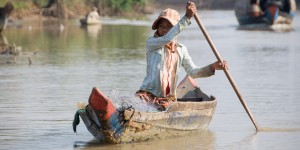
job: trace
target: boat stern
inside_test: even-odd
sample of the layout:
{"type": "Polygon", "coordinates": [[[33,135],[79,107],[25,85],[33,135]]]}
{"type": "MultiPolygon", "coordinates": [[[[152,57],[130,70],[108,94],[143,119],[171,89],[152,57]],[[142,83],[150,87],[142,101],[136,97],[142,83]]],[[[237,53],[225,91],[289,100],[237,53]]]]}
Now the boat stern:
{"type": "Polygon", "coordinates": [[[111,143],[115,143],[120,135],[122,135],[123,132],[125,127],[124,127],[123,123],[124,123],[123,117],[113,104],[111,99],[108,97],[101,91],[98,88],[94,87],[89,98],[89,105],[94,112],[97,119],[101,125],[101,129],[106,137],[106,140],[111,143]]]}

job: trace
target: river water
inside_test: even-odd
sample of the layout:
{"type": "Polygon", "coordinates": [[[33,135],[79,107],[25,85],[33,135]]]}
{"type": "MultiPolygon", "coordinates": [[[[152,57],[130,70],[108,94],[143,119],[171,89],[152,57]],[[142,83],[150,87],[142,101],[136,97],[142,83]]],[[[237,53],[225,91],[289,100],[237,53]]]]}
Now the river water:
{"type": "MultiPolygon", "coordinates": [[[[86,102],[93,87],[98,87],[108,93],[112,88],[122,92],[133,93],[138,89],[145,75],[145,39],[154,33],[150,29],[155,16],[150,16],[150,21],[142,21],[119,19],[104,19],[102,26],[97,26],[86,28],[80,27],[78,21],[62,22],[63,26],[61,25],[38,22],[32,22],[9,27],[4,33],[4,37],[10,44],[14,43],[22,48],[22,54],[16,57],[0,56],[0,149],[28,149],[32,150],[41,149],[56,149],[60,150],[79,149],[91,150],[96,149],[136,150],[141,149],[235,149],[298,149],[300,145],[300,121],[299,117],[300,105],[300,16],[298,11],[293,23],[293,30],[289,32],[259,31],[240,30],[233,11],[200,11],[199,16],[223,59],[228,61],[230,71],[243,97],[262,131],[256,133],[252,123],[223,72],[219,70],[213,77],[197,79],[203,91],[209,95],[214,95],[218,101],[218,105],[208,130],[200,134],[186,137],[136,143],[112,145],[99,144],[87,130],[82,122],[78,127],[76,135],[72,130],[72,124],[77,102],[86,102]]],[[[195,63],[200,66],[204,66],[217,60],[216,59],[197,25],[193,19],[192,25],[185,30],[179,37],[179,41],[186,45],[195,63]]],[[[185,76],[183,69],[180,74],[181,78],[185,76]]]]}

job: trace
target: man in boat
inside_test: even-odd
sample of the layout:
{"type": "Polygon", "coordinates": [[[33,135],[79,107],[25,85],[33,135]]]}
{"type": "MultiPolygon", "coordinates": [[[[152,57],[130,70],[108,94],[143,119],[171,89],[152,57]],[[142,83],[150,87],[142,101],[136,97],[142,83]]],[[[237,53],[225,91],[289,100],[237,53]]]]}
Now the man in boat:
{"type": "Polygon", "coordinates": [[[269,7],[271,6],[275,6],[279,8],[279,10],[288,14],[293,15],[293,12],[296,11],[296,7],[295,0],[250,0],[250,2],[252,10],[251,9],[252,16],[257,16],[262,15],[265,10],[269,7]]]}
{"type": "Polygon", "coordinates": [[[98,9],[95,7],[93,7],[92,11],[86,14],[85,17],[85,18],[80,19],[81,24],[85,25],[94,24],[99,24],[100,22],[100,16],[98,12],[98,9]]]}
{"type": "Polygon", "coordinates": [[[256,17],[260,16],[261,14],[262,16],[262,9],[259,5],[260,1],[261,2],[263,1],[255,0],[250,0],[251,8],[251,16],[256,17]]]}
{"type": "Polygon", "coordinates": [[[93,7],[92,11],[85,17],[89,18],[100,19],[100,18],[97,7],[93,7]]]}
{"type": "Polygon", "coordinates": [[[158,17],[154,22],[151,28],[156,31],[153,36],[147,39],[146,44],[147,66],[147,73],[141,86],[139,91],[135,92],[139,97],[147,102],[155,104],[159,110],[165,110],[168,106],[172,102],[176,101],[176,85],[180,68],[183,67],[189,76],[194,78],[207,77],[215,74],[215,70],[220,70],[227,67],[226,61],[221,62],[223,63],[216,62],[204,67],[197,67],[193,62],[185,46],[177,41],[178,35],[187,27],[191,24],[191,19],[197,11],[196,7],[194,2],[189,1],[186,6],[186,12],[184,16],[180,19],[179,13],[175,10],[169,8],[160,13],[158,17]]]}

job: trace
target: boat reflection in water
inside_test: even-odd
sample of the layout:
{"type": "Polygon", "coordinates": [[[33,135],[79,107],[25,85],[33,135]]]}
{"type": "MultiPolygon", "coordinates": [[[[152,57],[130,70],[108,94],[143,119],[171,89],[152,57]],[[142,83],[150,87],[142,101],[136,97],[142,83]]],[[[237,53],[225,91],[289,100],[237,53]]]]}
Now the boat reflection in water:
{"type": "Polygon", "coordinates": [[[81,25],[81,28],[85,30],[89,36],[91,36],[93,38],[97,38],[99,33],[102,29],[102,24],[94,24],[92,25],[81,25]]]}
{"type": "MultiPolygon", "coordinates": [[[[201,147],[200,149],[212,150],[216,148],[215,144],[216,142],[216,138],[213,132],[209,130],[203,130],[203,131],[193,134],[188,135],[190,136],[178,137],[172,137],[167,139],[163,139],[144,142],[132,143],[123,144],[117,145],[113,145],[122,149],[132,149],[134,146],[134,149],[158,149],[156,148],[163,149],[186,149],[188,146],[189,150],[193,144],[194,145],[194,149],[199,149],[197,148],[201,147]]],[[[109,149],[109,145],[102,143],[97,139],[94,139],[88,142],[79,141],[75,141],[73,145],[74,148],[78,148],[84,150],[91,150],[96,149],[94,150],[109,149]]]]}

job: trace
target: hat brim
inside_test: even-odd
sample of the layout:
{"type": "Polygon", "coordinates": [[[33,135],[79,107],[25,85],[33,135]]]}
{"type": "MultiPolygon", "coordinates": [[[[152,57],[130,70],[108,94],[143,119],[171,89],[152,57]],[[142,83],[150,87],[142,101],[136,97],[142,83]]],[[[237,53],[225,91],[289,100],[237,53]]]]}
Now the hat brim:
{"type": "Polygon", "coordinates": [[[158,29],[158,24],[160,20],[160,19],[164,19],[168,20],[173,26],[176,24],[172,23],[172,22],[169,18],[162,16],[161,16],[157,18],[154,22],[152,26],[153,31],[154,30],[158,29]]]}

